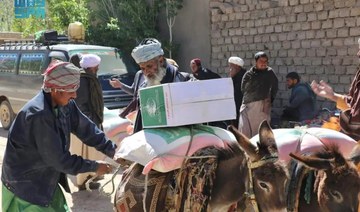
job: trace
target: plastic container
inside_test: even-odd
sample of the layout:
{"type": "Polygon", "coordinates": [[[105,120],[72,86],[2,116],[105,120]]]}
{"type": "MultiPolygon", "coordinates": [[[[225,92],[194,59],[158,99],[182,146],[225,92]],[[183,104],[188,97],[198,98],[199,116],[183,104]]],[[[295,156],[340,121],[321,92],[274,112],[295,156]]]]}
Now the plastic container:
{"type": "Polygon", "coordinates": [[[85,29],[82,23],[80,22],[73,22],[75,23],[70,23],[68,29],[68,36],[70,41],[75,42],[84,42],[85,40],[85,29]]]}

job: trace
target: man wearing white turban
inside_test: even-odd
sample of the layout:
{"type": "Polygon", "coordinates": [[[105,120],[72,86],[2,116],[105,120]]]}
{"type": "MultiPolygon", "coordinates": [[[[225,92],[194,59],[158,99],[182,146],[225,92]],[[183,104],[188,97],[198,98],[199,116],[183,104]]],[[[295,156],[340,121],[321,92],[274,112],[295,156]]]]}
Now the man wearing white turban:
{"type": "Polygon", "coordinates": [[[101,59],[98,55],[94,54],[84,54],[86,55],[82,55],[79,63],[82,68],[85,69],[96,67],[98,67],[101,61],[101,59]]]}
{"type": "Polygon", "coordinates": [[[86,144],[94,147],[111,158],[114,156],[116,147],[114,143],[106,138],[105,134],[79,110],[74,101],[80,80],[80,70],[71,63],[56,61],[49,66],[44,75],[43,89],[21,109],[10,128],[2,168],[2,211],[23,211],[26,207],[26,211],[69,211],[68,207],[60,186],[69,193],[66,174],[74,175],[85,172],[95,172],[100,175],[111,172],[111,166],[105,162],[88,160],[76,155],[71,155],[69,151],[70,141],[70,132],[74,133],[86,144]]]}
{"type": "Polygon", "coordinates": [[[238,128],[240,109],[240,107],[242,103],[243,95],[241,89],[241,87],[242,79],[246,71],[244,68],[244,60],[239,57],[233,56],[228,59],[229,69],[229,75],[232,79],[234,88],[234,97],[236,108],[236,119],[230,121],[232,125],[238,128]]]}
{"type": "MultiPolygon", "coordinates": [[[[101,59],[98,55],[94,54],[85,54],[80,56],[81,57],[79,63],[82,68],[80,78],[80,86],[77,92],[77,96],[75,99],[75,101],[80,110],[91,120],[96,124],[98,128],[102,129],[103,115],[104,104],[103,100],[102,89],[97,77],[97,72],[98,72],[101,59]]],[[[95,148],[88,146],[81,142],[81,140],[72,134],[71,139],[74,142],[71,142],[70,151],[74,154],[81,156],[86,159],[93,160],[104,160],[104,155],[97,151],[95,148]]],[[[80,190],[85,190],[85,184],[88,179],[96,173],[81,173],[76,176],[76,186],[78,186],[80,190]]],[[[91,182],[89,187],[92,189],[97,189],[100,184],[91,182]]],[[[102,176],[99,176],[98,179],[102,179],[102,176]]]]}
{"type": "Polygon", "coordinates": [[[77,104],[81,111],[91,119],[97,126],[101,128],[101,125],[103,121],[103,111],[104,105],[103,100],[102,89],[97,77],[97,72],[98,72],[101,59],[98,55],[94,54],[86,54],[82,55],[79,63],[82,68],[80,78],[80,87],[77,91],[77,97],[75,100],[77,104]]]}
{"type": "MultiPolygon", "coordinates": [[[[140,44],[133,49],[131,54],[135,61],[140,66],[141,72],[138,74],[137,79],[145,78],[140,82],[142,83],[137,83],[136,91],[143,87],[147,87],[167,83],[185,81],[185,77],[181,75],[176,66],[169,64],[164,56],[164,52],[161,47],[161,43],[156,39],[152,38],[146,38],[140,42],[140,44]]],[[[142,130],[141,113],[139,109],[137,117],[135,121],[134,132],[142,130]]],[[[115,87],[119,87],[120,82],[116,79],[110,81],[110,84],[115,87]]],[[[133,94],[138,98],[138,93],[133,94]]]]}

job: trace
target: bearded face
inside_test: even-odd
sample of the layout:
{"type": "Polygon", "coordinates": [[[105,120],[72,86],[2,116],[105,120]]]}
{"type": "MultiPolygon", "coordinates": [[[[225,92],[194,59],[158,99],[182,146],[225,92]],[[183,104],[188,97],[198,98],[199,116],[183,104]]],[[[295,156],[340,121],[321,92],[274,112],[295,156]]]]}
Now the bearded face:
{"type": "Polygon", "coordinates": [[[162,65],[161,58],[158,58],[158,57],[149,61],[139,64],[141,69],[142,69],[148,88],[149,86],[160,85],[161,80],[162,80],[166,73],[166,68],[162,65]]]}
{"type": "Polygon", "coordinates": [[[151,76],[152,77],[147,77],[145,76],[146,81],[147,79],[147,86],[148,86],[151,87],[149,86],[159,85],[161,84],[161,80],[162,80],[166,73],[166,68],[163,67],[159,65],[158,68],[158,72],[151,76]]]}
{"type": "Polygon", "coordinates": [[[268,58],[266,57],[261,57],[257,59],[256,62],[256,68],[259,70],[266,70],[268,67],[268,58]]]}
{"type": "Polygon", "coordinates": [[[292,89],[298,82],[296,79],[288,78],[286,78],[286,82],[288,89],[292,89]]]}

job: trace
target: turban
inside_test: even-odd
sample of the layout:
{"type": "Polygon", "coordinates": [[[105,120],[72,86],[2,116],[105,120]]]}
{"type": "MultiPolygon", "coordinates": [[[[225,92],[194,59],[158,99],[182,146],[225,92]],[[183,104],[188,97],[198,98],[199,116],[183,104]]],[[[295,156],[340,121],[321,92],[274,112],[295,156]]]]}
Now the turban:
{"type": "Polygon", "coordinates": [[[201,66],[201,60],[198,58],[196,58],[191,61],[194,62],[197,66],[201,66]]]}
{"type": "Polygon", "coordinates": [[[231,63],[239,66],[242,67],[244,66],[244,62],[242,58],[233,56],[228,59],[228,63],[231,63]]]}
{"type": "Polygon", "coordinates": [[[95,67],[99,65],[101,61],[101,59],[98,55],[92,54],[86,54],[81,56],[80,65],[82,68],[87,69],[85,68],[90,68],[95,67]]]}
{"type": "Polygon", "coordinates": [[[58,61],[54,61],[54,62],[50,64],[43,75],[44,77],[43,85],[42,87],[45,92],[50,92],[52,88],[53,89],[61,91],[69,92],[73,92],[77,90],[79,88],[80,84],[80,70],[76,66],[71,63],[58,61]]]}
{"type": "Polygon", "coordinates": [[[156,57],[164,54],[164,52],[162,48],[161,47],[161,43],[155,39],[145,39],[144,41],[140,43],[141,44],[137,46],[133,49],[131,54],[134,59],[138,64],[141,63],[146,62],[156,57]]]}

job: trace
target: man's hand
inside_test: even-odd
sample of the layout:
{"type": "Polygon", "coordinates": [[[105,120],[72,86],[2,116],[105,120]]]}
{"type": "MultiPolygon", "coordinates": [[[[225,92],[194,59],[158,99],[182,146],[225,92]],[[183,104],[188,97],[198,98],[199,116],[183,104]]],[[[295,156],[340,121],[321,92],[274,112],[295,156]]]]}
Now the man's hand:
{"type": "Polygon", "coordinates": [[[109,84],[114,88],[121,88],[122,86],[122,84],[118,79],[114,78],[109,80],[109,84]]]}
{"type": "Polygon", "coordinates": [[[96,161],[99,165],[98,164],[98,169],[96,170],[96,174],[99,176],[101,176],[105,174],[108,174],[112,172],[113,168],[110,164],[103,161],[96,161]]]}
{"type": "Polygon", "coordinates": [[[116,162],[123,166],[129,166],[133,163],[130,161],[122,158],[119,158],[115,159],[116,162]]]}
{"type": "Polygon", "coordinates": [[[331,100],[336,102],[336,96],[331,86],[321,80],[318,84],[314,79],[311,84],[311,87],[315,94],[321,97],[323,97],[331,100]]]}

